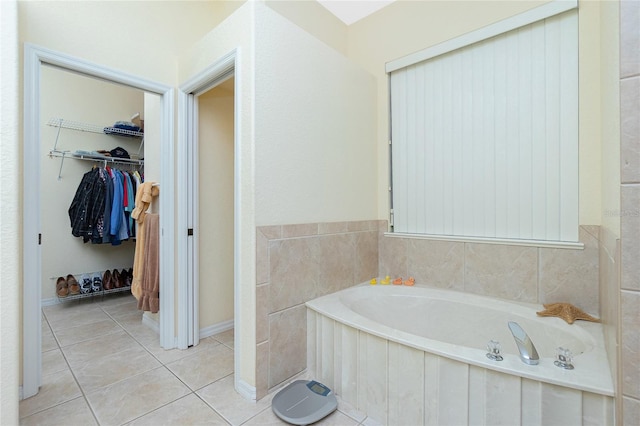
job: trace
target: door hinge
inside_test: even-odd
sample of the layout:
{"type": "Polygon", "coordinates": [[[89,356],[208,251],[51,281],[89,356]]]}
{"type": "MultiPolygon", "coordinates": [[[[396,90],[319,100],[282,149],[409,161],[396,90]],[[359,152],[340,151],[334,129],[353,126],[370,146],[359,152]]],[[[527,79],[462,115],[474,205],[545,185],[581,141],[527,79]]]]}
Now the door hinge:
{"type": "Polygon", "coordinates": [[[193,236],[193,228],[188,228],[188,230],[187,235],[189,236],[193,236]]]}
{"type": "Polygon", "coordinates": [[[38,245],[41,245],[42,243],[42,235],[40,232],[38,235],[38,245]]]}
{"type": "Polygon", "coordinates": [[[394,212],[392,208],[390,211],[390,212],[389,224],[392,228],[394,224],[394,212]]]}

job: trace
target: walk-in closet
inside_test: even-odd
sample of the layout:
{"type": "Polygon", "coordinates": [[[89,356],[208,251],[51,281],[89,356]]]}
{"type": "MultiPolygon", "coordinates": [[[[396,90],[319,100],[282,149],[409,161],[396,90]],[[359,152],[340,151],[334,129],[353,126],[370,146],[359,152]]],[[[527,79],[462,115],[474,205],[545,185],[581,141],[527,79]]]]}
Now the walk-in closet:
{"type": "MultiPolygon", "coordinates": [[[[137,189],[146,181],[155,181],[154,195],[159,196],[159,177],[157,133],[157,112],[158,96],[146,94],[139,90],[49,66],[43,66],[40,85],[41,95],[41,144],[40,192],[42,291],[42,305],[47,306],[59,303],[80,304],[80,299],[103,298],[116,293],[131,294],[135,250],[140,231],[133,214],[137,189]],[[99,215],[99,221],[92,220],[99,215]]],[[[149,212],[157,212],[157,203],[153,201],[149,203],[149,212]]]]}

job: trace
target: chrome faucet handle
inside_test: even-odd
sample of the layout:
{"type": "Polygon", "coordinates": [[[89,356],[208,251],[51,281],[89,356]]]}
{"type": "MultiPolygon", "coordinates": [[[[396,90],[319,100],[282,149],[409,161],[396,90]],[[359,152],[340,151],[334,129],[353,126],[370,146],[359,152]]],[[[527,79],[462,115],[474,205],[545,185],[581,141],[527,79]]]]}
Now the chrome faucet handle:
{"type": "Polygon", "coordinates": [[[504,359],[503,358],[500,351],[501,351],[501,347],[499,342],[494,340],[490,340],[487,345],[487,349],[488,351],[486,355],[489,359],[496,361],[501,361],[504,359]]]}
{"type": "Polygon", "coordinates": [[[513,336],[519,351],[520,357],[523,362],[530,365],[537,365],[539,362],[539,356],[533,343],[524,330],[515,322],[508,322],[508,326],[513,336]]]}
{"type": "Polygon", "coordinates": [[[556,355],[557,359],[553,364],[561,368],[570,370],[575,368],[572,364],[572,354],[570,350],[559,346],[556,350],[556,355]]]}

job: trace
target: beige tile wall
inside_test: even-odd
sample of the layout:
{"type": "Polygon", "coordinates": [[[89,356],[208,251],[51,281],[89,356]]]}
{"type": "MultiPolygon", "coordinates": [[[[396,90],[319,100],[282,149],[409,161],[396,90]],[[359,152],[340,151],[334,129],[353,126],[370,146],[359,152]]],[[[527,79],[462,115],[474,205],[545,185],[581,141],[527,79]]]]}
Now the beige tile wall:
{"type": "Polygon", "coordinates": [[[439,287],[524,302],[541,303],[569,302],[594,315],[599,316],[599,247],[597,226],[580,226],[579,240],[584,243],[584,250],[560,249],[458,242],[449,242],[381,236],[379,250],[379,275],[414,277],[417,282],[439,287]]]}
{"type": "Polygon", "coordinates": [[[617,389],[617,385],[620,381],[618,367],[619,363],[618,356],[618,347],[619,343],[618,334],[618,327],[620,311],[619,302],[620,274],[620,240],[615,236],[608,229],[604,227],[600,229],[600,252],[599,257],[600,263],[600,306],[601,318],[604,329],[604,334],[606,347],[609,358],[612,377],[614,381],[614,389],[617,389]]]}
{"type": "Polygon", "coordinates": [[[257,366],[256,384],[258,400],[270,389],[306,368],[306,309],[304,303],[314,298],[346,288],[367,280],[377,275],[378,267],[378,228],[387,222],[378,221],[355,221],[351,222],[321,223],[257,227],[257,286],[256,290],[257,322],[256,326],[257,366]]]}
{"type": "Polygon", "coordinates": [[[622,0],[620,5],[620,88],[621,150],[621,249],[620,309],[620,356],[621,382],[618,388],[622,394],[622,412],[617,421],[626,425],[637,424],[640,411],[640,2],[632,0],[622,0]]]}

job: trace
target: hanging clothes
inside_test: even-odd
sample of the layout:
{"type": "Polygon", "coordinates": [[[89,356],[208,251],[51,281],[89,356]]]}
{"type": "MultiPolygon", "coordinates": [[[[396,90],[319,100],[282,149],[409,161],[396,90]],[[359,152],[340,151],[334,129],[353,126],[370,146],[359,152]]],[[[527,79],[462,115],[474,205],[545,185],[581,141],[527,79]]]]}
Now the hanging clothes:
{"type": "Polygon", "coordinates": [[[145,235],[144,262],[142,267],[143,273],[140,287],[141,291],[141,295],[138,301],[138,310],[149,311],[152,313],[157,313],[159,309],[159,214],[148,213],[144,220],[145,235]]]}
{"type": "Polygon", "coordinates": [[[151,203],[153,198],[159,195],[159,187],[153,182],[145,182],[137,187],[135,202],[135,207],[132,213],[132,217],[136,220],[138,227],[137,243],[135,250],[131,291],[139,302],[139,310],[141,306],[140,302],[143,296],[143,281],[146,279],[146,288],[154,286],[150,284],[153,280],[144,278],[147,271],[147,255],[146,250],[149,245],[147,241],[148,237],[146,233],[148,229],[145,223],[148,215],[147,211],[151,203]]]}
{"type": "Polygon", "coordinates": [[[94,166],[89,172],[85,173],[77,190],[68,211],[73,235],[77,237],[82,237],[85,243],[90,241],[94,244],[100,244],[109,243],[113,245],[120,245],[123,240],[127,240],[135,235],[130,215],[135,208],[135,200],[133,196],[134,187],[133,180],[128,172],[109,167],[101,168],[94,166]]]}
{"type": "Polygon", "coordinates": [[[114,193],[114,188],[109,166],[103,169],[105,180],[105,185],[106,189],[105,194],[105,203],[103,215],[104,227],[102,238],[102,243],[110,243],[111,240],[110,235],[111,211],[112,209],[114,193]]]}
{"type": "Polygon", "coordinates": [[[133,210],[135,205],[135,199],[134,184],[133,179],[130,173],[126,172],[124,173],[126,184],[127,192],[127,196],[124,203],[124,209],[127,227],[130,236],[133,237],[135,236],[134,223],[134,219],[130,216],[133,210]]]}
{"type": "Polygon", "coordinates": [[[104,209],[104,183],[100,178],[100,172],[98,168],[94,168],[84,175],[68,210],[72,232],[75,237],[82,237],[85,243],[91,240],[98,231],[98,220],[104,209]]]}
{"type": "Polygon", "coordinates": [[[112,169],[111,172],[114,189],[114,195],[111,213],[110,215],[111,219],[110,227],[111,245],[117,245],[121,244],[120,233],[120,228],[122,221],[122,212],[121,208],[123,200],[123,188],[121,175],[117,169],[112,169]]]}

